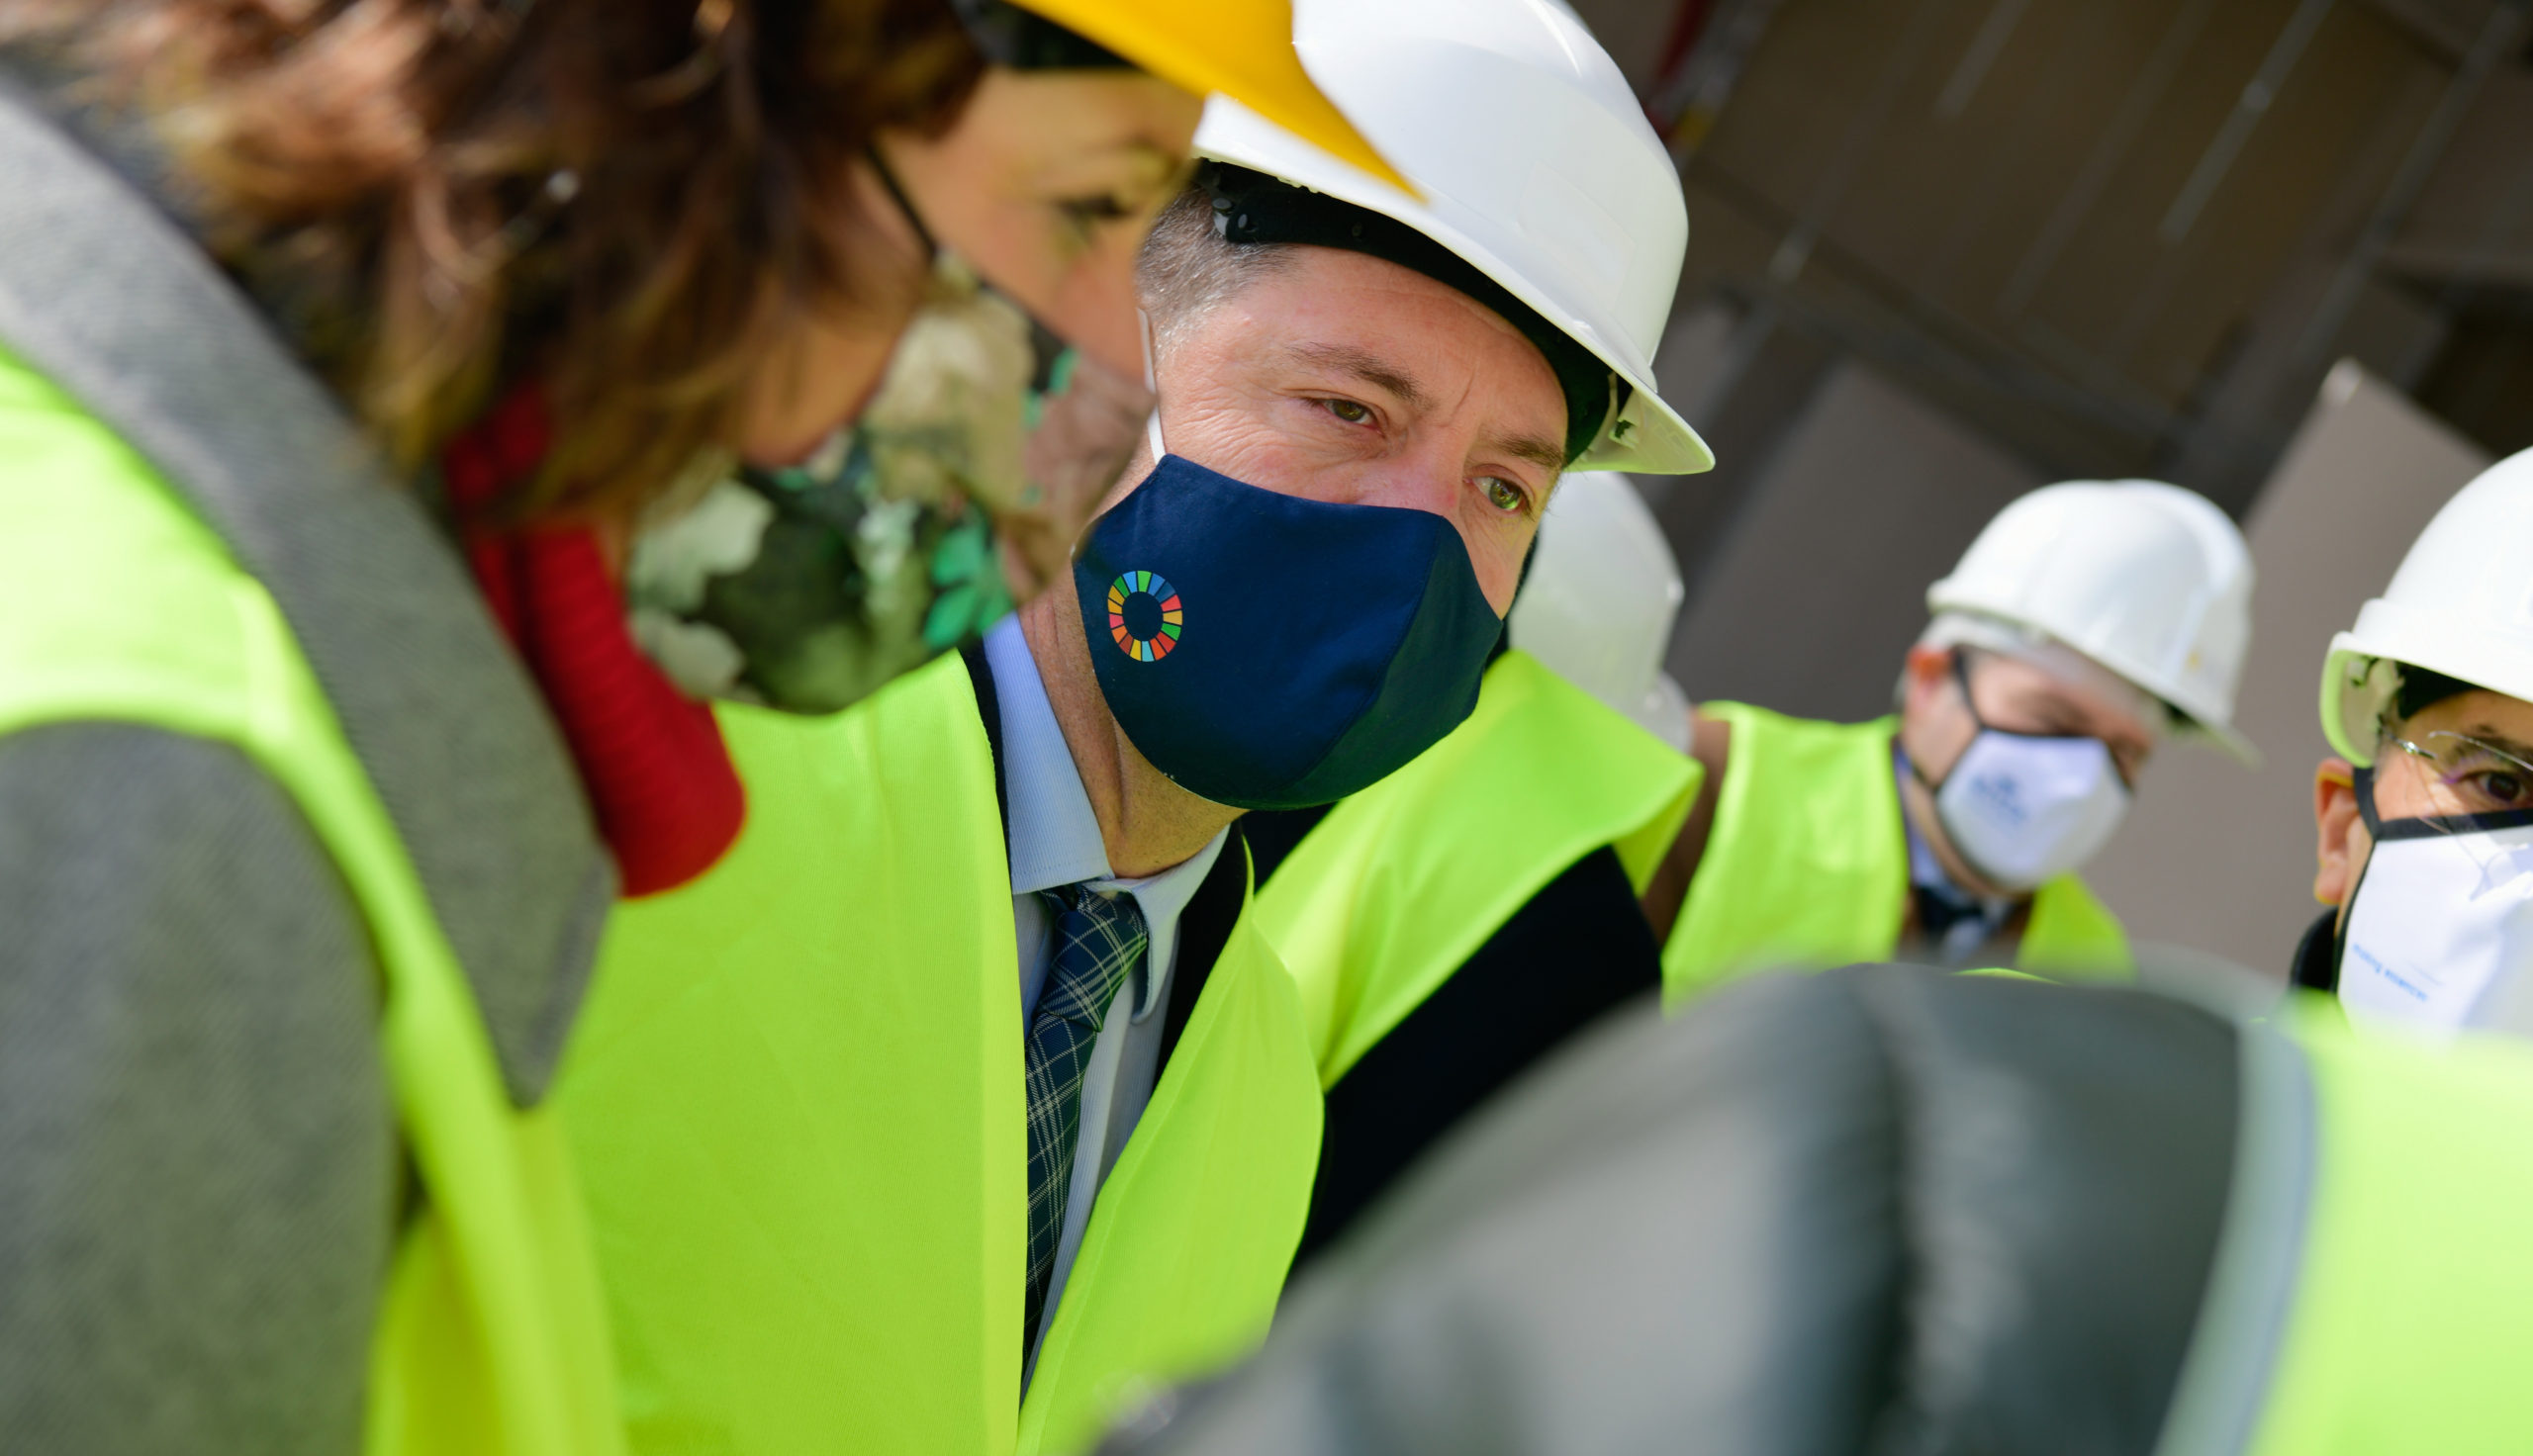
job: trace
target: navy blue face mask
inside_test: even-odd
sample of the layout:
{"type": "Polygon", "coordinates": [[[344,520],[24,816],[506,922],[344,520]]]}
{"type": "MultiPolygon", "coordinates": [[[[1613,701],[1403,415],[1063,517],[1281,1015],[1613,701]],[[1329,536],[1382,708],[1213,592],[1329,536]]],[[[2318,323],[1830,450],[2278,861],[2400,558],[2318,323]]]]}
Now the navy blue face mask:
{"type": "Polygon", "coordinates": [[[1465,546],[1450,520],[1420,509],[1320,502],[1255,487],[1167,454],[1139,488],[1094,524],[1073,565],[1079,608],[1096,676],[1112,715],[1138,750],[1169,778],[1205,799],[1244,809],[1286,809],[1329,803],[1369,786],[1436,743],[1469,715],[1502,624],[1479,586],[1465,546]]]}

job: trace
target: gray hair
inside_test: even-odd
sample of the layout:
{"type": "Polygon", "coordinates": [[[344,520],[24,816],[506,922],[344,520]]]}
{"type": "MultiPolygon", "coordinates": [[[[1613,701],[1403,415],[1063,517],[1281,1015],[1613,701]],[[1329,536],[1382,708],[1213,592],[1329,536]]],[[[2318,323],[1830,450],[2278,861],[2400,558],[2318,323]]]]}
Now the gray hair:
{"type": "Polygon", "coordinates": [[[1137,267],[1137,281],[1144,309],[1152,321],[1157,346],[1174,344],[1213,311],[1263,278],[1289,267],[1293,243],[1233,243],[1221,235],[1211,194],[1203,186],[1191,186],[1174,200],[1158,219],[1142,250],[1137,267]]]}

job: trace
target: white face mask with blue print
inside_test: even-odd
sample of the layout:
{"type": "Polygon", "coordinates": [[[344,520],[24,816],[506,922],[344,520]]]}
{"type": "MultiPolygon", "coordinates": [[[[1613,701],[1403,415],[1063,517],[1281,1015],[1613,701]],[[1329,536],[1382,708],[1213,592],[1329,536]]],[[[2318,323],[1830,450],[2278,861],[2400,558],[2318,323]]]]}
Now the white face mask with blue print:
{"type": "Polygon", "coordinates": [[[2025,892],[2084,864],[2110,840],[2127,811],[2129,796],[2107,745],[2093,738],[2020,735],[1983,728],[1934,793],[1937,816],[1954,847],[1979,874],[2007,889],[2025,892]]]}
{"type": "Polygon", "coordinates": [[[2507,1010],[2533,972],[2533,821],[2525,812],[2381,820],[2374,813],[2372,774],[2360,774],[2356,791],[2375,842],[2350,907],[2343,935],[2337,995],[2353,1021],[2442,1035],[2521,1020],[2507,1010]]]}
{"type": "Polygon", "coordinates": [[[2082,865],[2104,847],[2121,823],[2131,798],[2108,745],[2091,737],[2017,734],[1992,728],[1980,719],[1962,659],[1955,657],[1956,682],[1978,733],[1939,785],[1932,784],[1937,817],[1954,848],[1977,873],[2003,888],[2021,893],[2082,865]]]}

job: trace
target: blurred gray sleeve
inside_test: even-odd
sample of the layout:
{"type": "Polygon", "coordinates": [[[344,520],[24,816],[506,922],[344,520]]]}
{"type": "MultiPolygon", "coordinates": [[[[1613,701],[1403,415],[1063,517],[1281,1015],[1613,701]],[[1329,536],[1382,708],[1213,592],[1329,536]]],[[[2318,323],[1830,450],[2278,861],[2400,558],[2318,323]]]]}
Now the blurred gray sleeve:
{"type": "Polygon", "coordinates": [[[332,863],[286,792],[233,747],[133,725],[68,723],[0,736],[0,1428],[10,1449],[58,1453],[355,1453],[372,1329],[397,1220],[399,1142],[377,1041],[379,974],[362,918],[332,863]]]}
{"type": "Polygon", "coordinates": [[[2233,1181],[2240,1089],[2236,1025],[2201,1006],[2123,988],[2074,988],[1877,964],[1810,975],[1754,977],[1719,990],[1673,1021],[1651,1006],[1614,1017],[1454,1133],[1289,1292],[1260,1356],[1209,1386],[1149,1401],[1104,1450],[1111,1456],[1273,1456],[1296,1451],[1421,1456],[1924,1456],[1940,1453],[2155,1456],[2205,1299],[2233,1181]]]}

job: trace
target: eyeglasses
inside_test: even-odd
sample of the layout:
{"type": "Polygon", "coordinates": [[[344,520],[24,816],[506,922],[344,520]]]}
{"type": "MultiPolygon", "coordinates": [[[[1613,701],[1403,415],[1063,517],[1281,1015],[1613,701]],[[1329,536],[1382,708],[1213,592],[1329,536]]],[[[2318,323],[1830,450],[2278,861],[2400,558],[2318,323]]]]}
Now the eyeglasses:
{"type": "Polygon", "coordinates": [[[2391,744],[2406,757],[2400,761],[2419,769],[2433,815],[2491,813],[2533,807],[2533,764],[2513,749],[2459,732],[2439,731],[2422,735],[2420,739],[2393,739],[2391,744]]]}
{"type": "MultiPolygon", "coordinates": [[[[2026,737],[2095,737],[2073,726],[2008,727],[1991,722],[1979,707],[1970,673],[1974,652],[1982,662],[1999,653],[1958,643],[1951,651],[1952,667],[1957,689],[1973,721],[1979,727],[2026,737]]],[[[2132,792],[2155,744],[2151,742],[2140,743],[2126,735],[2101,738],[2111,757],[2117,774],[2132,792]]]]}

